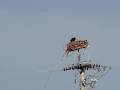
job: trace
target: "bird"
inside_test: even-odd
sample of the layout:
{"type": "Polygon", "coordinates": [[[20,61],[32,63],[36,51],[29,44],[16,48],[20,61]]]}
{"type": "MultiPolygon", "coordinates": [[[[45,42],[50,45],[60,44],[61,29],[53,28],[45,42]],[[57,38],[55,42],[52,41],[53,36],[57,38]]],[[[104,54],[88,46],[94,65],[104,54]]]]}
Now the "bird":
{"type": "Polygon", "coordinates": [[[71,38],[70,42],[71,41],[72,42],[76,40],[76,38],[75,37],[71,38]]]}

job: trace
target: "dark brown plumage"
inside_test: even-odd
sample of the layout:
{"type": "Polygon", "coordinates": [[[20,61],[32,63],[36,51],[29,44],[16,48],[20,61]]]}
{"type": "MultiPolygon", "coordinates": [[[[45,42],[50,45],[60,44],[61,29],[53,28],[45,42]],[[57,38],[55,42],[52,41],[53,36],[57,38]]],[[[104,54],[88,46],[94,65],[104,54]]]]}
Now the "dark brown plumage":
{"type": "Polygon", "coordinates": [[[71,41],[72,42],[76,40],[76,38],[75,37],[71,38],[70,42],[71,41]]]}

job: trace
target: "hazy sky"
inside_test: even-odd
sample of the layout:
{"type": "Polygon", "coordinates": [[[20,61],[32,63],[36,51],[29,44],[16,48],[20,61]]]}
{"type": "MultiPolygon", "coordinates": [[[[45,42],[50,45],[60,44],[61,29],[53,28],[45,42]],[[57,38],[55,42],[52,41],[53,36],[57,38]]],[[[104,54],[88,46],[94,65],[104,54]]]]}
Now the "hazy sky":
{"type": "MultiPolygon", "coordinates": [[[[0,90],[43,90],[47,79],[50,73],[42,73],[44,74],[39,73],[35,74],[36,73],[28,74],[31,72],[35,72],[43,70],[47,70],[58,69],[60,68],[59,60],[60,60],[64,52],[63,50],[64,44],[68,43],[71,38],[75,36],[78,39],[88,39],[90,48],[87,48],[84,54],[81,58],[83,61],[87,59],[87,56],[89,53],[90,59],[98,61],[102,65],[114,67],[120,67],[120,55],[119,57],[120,50],[119,45],[120,47],[120,1],[118,0],[87,0],[0,0],[0,59],[0,90]]],[[[73,75],[78,71],[70,71],[66,72],[60,71],[52,73],[46,86],[45,90],[68,90],[75,76],[73,75]]],[[[113,89],[120,90],[120,83],[119,79],[120,73],[111,71],[99,81],[98,86],[95,90],[106,90],[104,89],[113,90],[113,89]]],[[[70,63],[77,62],[77,51],[73,53],[73,56],[68,58],[70,63]]],[[[78,90],[78,86],[73,83],[69,90],[78,90]]],[[[95,74],[95,72],[87,71],[86,70],[85,75],[90,75],[95,74]]],[[[68,65],[65,56],[63,62],[64,65],[68,65]]]]}

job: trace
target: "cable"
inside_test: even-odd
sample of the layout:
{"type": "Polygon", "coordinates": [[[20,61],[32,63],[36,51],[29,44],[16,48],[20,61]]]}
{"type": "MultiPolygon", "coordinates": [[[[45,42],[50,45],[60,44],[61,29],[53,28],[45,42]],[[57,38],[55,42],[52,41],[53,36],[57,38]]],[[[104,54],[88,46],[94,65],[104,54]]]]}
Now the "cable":
{"type": "Polygon", "coordinates": [[[112,67],[111,71],[113,71],[120,72],[120,67],[112,67]]]}
{"type": "Polygon", "coordinates": [[[96,76],[96,78],[99,77],[101,78],[98,78],[98,80],[102,78],[104,71],[103,71],[101,76],[96,76]]]}
{"type": "Polygon", "coordinates": [[[110,70],[113,71],[120,73],[120,71],[116,70],[110,70]]]}
{"type": "Polygon", "coordinates": [[[110,70],[108,70],[104,75],[103,73],[105,72],[103,71],[101,76],[96,76],[101,78],[98,78],[98,81],[100,79],[107,74],[110,70]]]}
{"type": "Polygon", "coordinates": [[[110,70],[109,70],[103,75],[101,76],[105,76],[110,70]]]}
{"type": "Polygon", "coordinates": [[[47,84],[50,76],[52,72],[53,71],[51,71],[48,77],[43,90],[45,90],[47,84]]]}
{"type": "Polygon", "coordinates": [[[63,69],[57,69],[53,70],[46,70],[33,72],[23,73],[19,74],[15,74],[3,76],[0,76],[0,80],[2,78],[12,77],[19,76],[30,75],[34,74],[43,73],[50,72],[61,71],[63,69]]]}
{"type": "Polygon", "coordinates": [[[111,67],[114,68],[120,68],[120,67],[111,67]]]}
{"type": "MultiPolygon", "coordinates": [[[[68,89],[69,90],[70,90],[71,87],[74,81],[74,80],[77,80],[79,77],[78,75],[77,79],[75,79],[76,77],[76,75],[74,79],[70,85],[68,89]]],[[[78,73],[77,72],[77,74],[78,74],[78,73]]]]}
{"type": "Polygon", "coordinates": [[[68,89],[69,90],[70,90],[71,87],[74,81],[73,80],[68,89]]]}
{"type": "Polygon", "coordinates": [[[95,77],[95,75],[99,72],[95,73],[94,75],[87,75],[85,79],[87,80],[93,77],[95,77]],[[88,77],[90,78],[87,78],[88,77]]]}
{"type": "Polygon", "coordinates": [[[115,70],[120,71],[120,69],[112,69],[110,70],[115,70]]]}

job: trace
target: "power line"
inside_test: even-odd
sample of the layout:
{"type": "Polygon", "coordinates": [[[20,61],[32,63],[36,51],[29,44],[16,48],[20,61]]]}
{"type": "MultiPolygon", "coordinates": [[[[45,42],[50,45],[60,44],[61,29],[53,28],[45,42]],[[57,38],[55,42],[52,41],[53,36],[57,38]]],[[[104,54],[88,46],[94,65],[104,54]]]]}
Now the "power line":
{"type": "Polygon", "coordinates": [[[0,79],[3,78],[13,77],[18,76],[22,76],[35,74],[40,74],[44,73],[49,72],[61,71],[61,69],[54,69],[52,70],[44,70],[40,71],[30,72],[18,74],[13,74],[4,76],[0,76],[0,79]]]}
{"type": "Polygon", "coordinates": [[[120,71],[116,70],[110,70],[112,71],[120,73],[120,71]]]}
{"type": "Polygon", "coordinates": [[[43,90],[45,90],[47,84],[49,79],[52,72],[51,71],[48,77],[43,90]]]}

